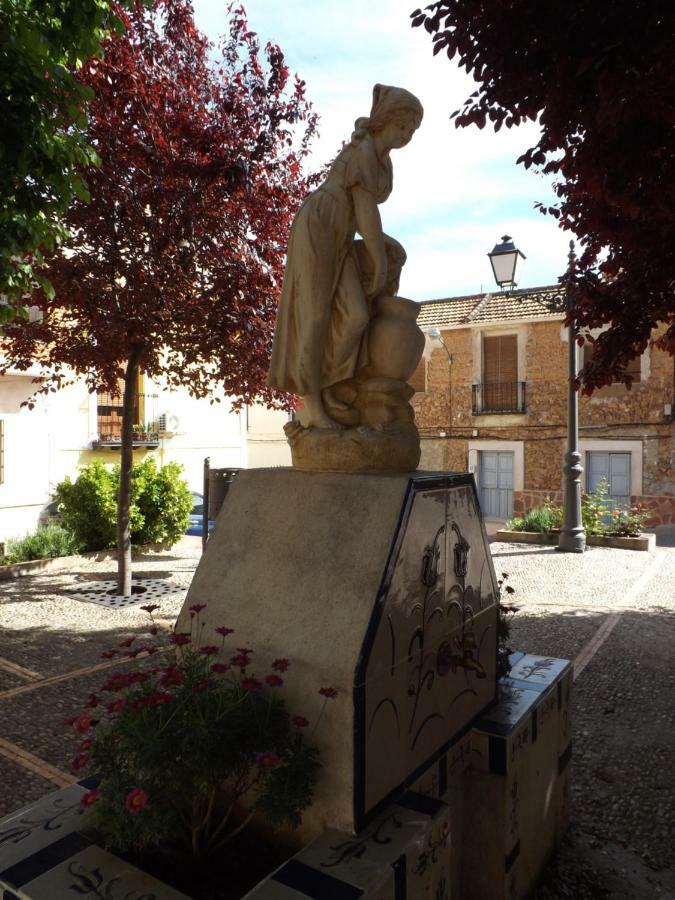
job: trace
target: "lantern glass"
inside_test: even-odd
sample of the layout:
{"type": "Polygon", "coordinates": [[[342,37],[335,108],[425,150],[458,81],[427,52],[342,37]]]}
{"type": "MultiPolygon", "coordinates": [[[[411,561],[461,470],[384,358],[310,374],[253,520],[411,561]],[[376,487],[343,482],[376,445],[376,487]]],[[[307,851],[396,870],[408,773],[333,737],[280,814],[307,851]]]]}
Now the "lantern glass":
{"type": "Polygon", "coordinates": [[[505,235],[488,255],[490,259],[495,279],[498,285],[503,288],[516,286],[518,282],[521,259],[525,259],[524,254],[516,248],[510,236],[505,235]]]}

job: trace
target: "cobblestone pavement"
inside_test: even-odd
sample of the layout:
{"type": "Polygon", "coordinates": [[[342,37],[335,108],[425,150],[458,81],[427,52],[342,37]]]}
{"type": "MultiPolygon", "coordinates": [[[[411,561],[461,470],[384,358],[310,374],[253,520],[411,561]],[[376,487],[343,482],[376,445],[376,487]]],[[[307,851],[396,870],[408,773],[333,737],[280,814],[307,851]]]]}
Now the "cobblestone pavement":
{"type": "Polygon", "coordinates": [[[572,818],[567,840],[545,874],[536,900],[560,898],[618,898],[630,900],[675,896],[675,875],[671,867],[675,842],[672,811],[675,806],[675,774],[673,770],[673,648],[675,641],[675,549],[657,549],[653,554],[592,548],[582,555],[558,553],[554,548],[500,543],[490,545],[497,574],[506,573],[515,591],[512,600],[520,608],[512,623],[511,640],[513,648],[575,660],[575,711],[573,723],[572,818]],[[599,634],[605,638],[591,657],[587,651],[588,640],[599,634]]]}
{"type": "MultiPolygon", "coordinates": [[[[667,869],[675,842],[672,827],[675,792],[672,733],[673,686],[672,649],[675,642],[675,550],[662,547],[650,554],[593,547],[583,555],[557,553],[554,548],[493,542],[491,548],[497,574],[505,573],[514,589],[513,602],[521,608],[512,623],[511,644],[515,649],[576,660],[572,821],[568,839],[544,875],[536,900],[607,897],[622,900],[675,896],[675,874],[667,869]]],[[[77,571],[41,574],[0,583],[0,816],[74,779],[67,769],[76,743],[62,725],[111,672],[123,670],[121,664],[101,659],[101,653],[129,635],[145,633],[148,619],[138,606],[114,610],[70,598],[71,590],[89,580],[111,578],[115,562],[78,561],[77,571]]],[[[200,555],[200,539],[186,538],[170,552],[145,557],[133,567],[138,577],[168,578],[179,588],[187,588],[200,555]]],[[[183,603],[181,594],[160,601],[159,620],[169,628],[183,603]]]]}

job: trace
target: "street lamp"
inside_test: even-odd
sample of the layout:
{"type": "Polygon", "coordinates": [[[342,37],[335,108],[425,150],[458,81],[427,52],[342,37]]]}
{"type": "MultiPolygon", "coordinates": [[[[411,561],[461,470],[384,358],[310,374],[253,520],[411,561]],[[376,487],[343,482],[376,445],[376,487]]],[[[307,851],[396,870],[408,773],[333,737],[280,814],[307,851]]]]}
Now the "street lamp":
{"type": "MultiPolygon", "coordinates": [[[[583,526],[581,508],[581,477],[583,470],[578,444],[578,396],[574,386],[577,375],[577,362],[576,323],[571,319],[568,329],[568,397],[567,448],[563,470],[564,474],[564,483],[563,524],[559,533],[558,551],[583,553],[586,546],[586,538],[583,526]]],[[[565,309],[568,316],[571,310],[571,300],[570,285],[575,260],[574,243],[570,240],[565,292],[565,309]]]]}
{"type": "Polygon", "coordinates": [[[491,263],[495,280],[502,289],[508,288],[512,289],[517,286],[519,275],[520,259],[526,259],[525,255],[515,247],[512,239],[508,234],[501,237],[501,243],[497,243],[493,249],[488,255],[491,263]]]}
{"type": "Polygon", "coordinates": [[[437,327],[433,327],[428,330],[428,335],[431,339],[439,341],[443,347],[447,355],[449,364],[453,363],[452,362],[452,356],[444,340],[440,331],[437,327]]]}
{"type": "MultiPolygon", "coordinates": [[[[568,327],[568,401],[567,450],[563,469],[564,485],[563,523],[559,535],[558,550],[565,552],[584,552],[586,541],[581,512],[581,477],[583,470],[578,444],[578,397],[574,385],[577,375],[577,363],[576,324],[572,320],[568,327]]],[[[515,246],[510,236],[505,234],[489,255],[496,281],[502,288],[516,285],[519,257],[526,258],[515,246]]],[[[565,293],[565,311],[569,314],[571,307],[571,296],[569,288],[575,261],[574,244],[570,240],[565,293]]],[[[559,309],[557,305],[551,308],[559,309]]]]}

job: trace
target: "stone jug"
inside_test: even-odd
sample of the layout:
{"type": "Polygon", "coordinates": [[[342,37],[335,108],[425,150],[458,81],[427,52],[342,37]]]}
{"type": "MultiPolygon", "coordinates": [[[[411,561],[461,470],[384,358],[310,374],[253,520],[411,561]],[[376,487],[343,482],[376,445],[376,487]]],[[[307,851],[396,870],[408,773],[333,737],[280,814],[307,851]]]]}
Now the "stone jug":
{"type": "Polygon", "coordinates": [[[375,315],[370,324],[368,335],[368,356],[369,368],[373,375],[407,382],[414,372],[422,355],[425,341],[423,332],[416,323],[420,308],[416,302],[397,296],[382,296],[375,301],[375,315]]]}

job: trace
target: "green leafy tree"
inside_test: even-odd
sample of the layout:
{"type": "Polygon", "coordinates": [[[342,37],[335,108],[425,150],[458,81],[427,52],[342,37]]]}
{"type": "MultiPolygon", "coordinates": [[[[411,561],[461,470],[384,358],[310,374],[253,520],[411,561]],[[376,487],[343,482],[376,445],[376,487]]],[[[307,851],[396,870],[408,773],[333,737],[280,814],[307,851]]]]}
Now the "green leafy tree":
{"type": "MultiPolygon", "coordinates": [[[[7,300],[0,308],[0,324],[14,317],[24,298],[38,281],[50,292],[50,284],[32,268],[42,262],[42,250],[52,250],[66,235],[60,219],[74,198],[89,198],[82,169],[98,160],[86,137],[86,102],[94,97],[92,89],[77,78],[77,71],[85,60],[101,54],[101,41],[114,30],[119,33],[124,29],[108,0],[4,0],[0,5],[0,108],[3,126],[0,135],[0,296],[7,300]]],[[[131,6],[131,0],[119,4],[131,6]]]]}

